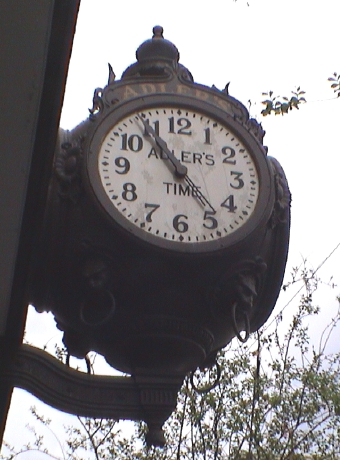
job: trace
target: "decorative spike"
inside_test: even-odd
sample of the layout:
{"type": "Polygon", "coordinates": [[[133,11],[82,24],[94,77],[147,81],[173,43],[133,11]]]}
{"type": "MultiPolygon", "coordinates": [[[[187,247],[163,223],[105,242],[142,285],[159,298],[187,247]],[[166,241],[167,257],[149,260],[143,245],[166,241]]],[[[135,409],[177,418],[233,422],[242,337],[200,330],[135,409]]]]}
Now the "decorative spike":
{"type": "Polygon", "coordinates": [[[230,82],[228,82],[225,87],[223,91],[224,92],[229,95],[229,88],[230,82]]]}
{"type": "Polygon", "coordinates": [[[112,84],[110,83],[114,82],[116,76],[110,63],[108,63],[109,71],[109,72],[108,84],[112,84]]]}

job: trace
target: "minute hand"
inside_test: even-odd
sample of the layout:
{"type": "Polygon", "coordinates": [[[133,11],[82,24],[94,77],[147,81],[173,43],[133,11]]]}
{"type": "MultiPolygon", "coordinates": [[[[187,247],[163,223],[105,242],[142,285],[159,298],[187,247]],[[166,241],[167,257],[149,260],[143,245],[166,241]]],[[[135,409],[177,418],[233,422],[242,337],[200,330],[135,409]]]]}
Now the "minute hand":
{"type": "Polygon", "coordinates": [[[160,148],[166,155],[175,168],[175,172],[176,176],[181,178],[186,176],[187,172],[187,167],[180,162],[175,156],[173,152],[169,149],[166,142],[158,135],[156,133],[152,127],[144,120],[140,114],[138,114],[139,119],[141,120],[145,128],[146,132],[154,138],[156,143],[160,148]]]}
{"type": "Polygon", "coordinates": [[[193,195],[194,193],[195,195],[203,206],[204,208],[207,204],[213,212],[216,213],[215,209],[214,209],[210,203],[200,190],[192,181],[187,174],[185,177],[185,180],[190,187],[192,191],[193,195]]]}

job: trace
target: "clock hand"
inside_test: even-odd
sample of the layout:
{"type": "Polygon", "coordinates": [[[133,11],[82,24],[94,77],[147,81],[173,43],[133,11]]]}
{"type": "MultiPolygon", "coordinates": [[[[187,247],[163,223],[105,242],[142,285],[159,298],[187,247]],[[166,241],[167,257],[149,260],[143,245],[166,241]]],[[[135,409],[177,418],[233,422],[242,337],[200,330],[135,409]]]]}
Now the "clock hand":
{"type": "Polygon", "coordinates": [[[208,205],[214,213],[216,212],[215,210],[207,199],[200,190],[192,181],[189,177],[188,175],[185,175],[184,179],[192,189],[192,192],[195,192],[195,195],[203,206],[208,205]]]}
{"type": "Polygon", "coordinates": [[[175,168],[175,172],[176,176],[182,178],[186,176],[187,172],[187,167],[178,160],[173,153],[168,147],[165,141],[158,135],[156,133],[152,127],[144,120],[140,114],[137,114],[138,117],[142,122],[148,134],[154,138],[156,143],[166,155],[175,168]]]}
{"type": "Polygon", "coordinates": [[[217,212],[215,210],[206,198],[199,189],[192,181],[187,174],[187,167],[178,160],[173,153],[168,147],[166,143],[144,119],[138,112],[137,116],[142,122],[148,134],[154,138],[156,143],[162,150],[167,156],[175,168],[175,172],[177,177],[183,178],[188,184],[191,188],[192,192],[195,192],[195,195],[204,207],[207,204],[213,212],[217,212]]]}

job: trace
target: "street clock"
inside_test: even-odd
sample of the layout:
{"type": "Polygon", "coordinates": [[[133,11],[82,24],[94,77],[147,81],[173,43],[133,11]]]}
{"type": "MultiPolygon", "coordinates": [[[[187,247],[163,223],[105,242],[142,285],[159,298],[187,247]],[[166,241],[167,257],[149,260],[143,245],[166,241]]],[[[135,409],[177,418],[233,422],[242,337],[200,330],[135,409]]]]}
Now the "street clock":
{"type": "Polygon", "coordinates": [[[260,124],[250,117],[244,105],[229,94],[228,86],[223,90],[195,83],[189,69],[179,63],[179,52],[172,43],[164,39],[162,27],[155,27],[153,37],[142,44],[136,52],[137,62],[128,67],[118,81],[110,67],[108,86],[95,89],[90,117],[71,131],[60,131],[40,245],[32,272],[29,299],[38,311],[52,311],[69,355],[85,359],[89,351],[98,352],[115,368],[133,376],[133,385],[140,384],[144,413],[150,429],[149,443],[162,444],[161,426],[173,408],[174,396],[185,376],[197,368],[208,368],[217,364],[217,353],[235,337],[244,341],[265,323],[273,309],[282,284],[288,249],[290,221],[290,195],[285,175],[278,161],[268,155],[263,143],[264,132],[260,124]],[[154,394],[149,388],[155,381],[159,392],[154,394]],[[164,409],[154,406],[158,400],[164,409]]]}

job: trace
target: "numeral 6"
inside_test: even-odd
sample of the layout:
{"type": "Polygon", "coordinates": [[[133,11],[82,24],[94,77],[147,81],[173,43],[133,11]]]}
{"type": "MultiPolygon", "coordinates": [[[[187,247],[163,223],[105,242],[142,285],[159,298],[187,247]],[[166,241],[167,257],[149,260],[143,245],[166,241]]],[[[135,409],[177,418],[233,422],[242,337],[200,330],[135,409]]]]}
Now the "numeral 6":
{"type": "Polygon", "coordinates": [[[180,218],[187,219],[189,218],[185,215],[181,214],[177,215],[176,215],[173,220],[173,226],[176,231],[180,233],[184,233],[187,231],[188,231],[189,226],[188,226],[187,222],[179,220],[182,219],[180,218]]]}

